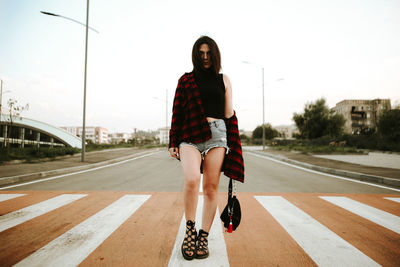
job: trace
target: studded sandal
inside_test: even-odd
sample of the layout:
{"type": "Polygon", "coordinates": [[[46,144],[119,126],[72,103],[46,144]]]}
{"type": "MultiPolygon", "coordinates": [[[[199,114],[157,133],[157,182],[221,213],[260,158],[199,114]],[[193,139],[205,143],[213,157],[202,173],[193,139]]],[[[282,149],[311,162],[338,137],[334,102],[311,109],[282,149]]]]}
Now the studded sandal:
{"type": "Polygon", "coordinates": [[[205,230],[200,229],[197,239],[196,254],[196,258],[199,259],[203,259],[208,257],[209,256],[208,243],[208,237],[209,233],[204,231],[205,230]]]}
{"type": "Polygon", "coordinates": [[[197,232],[195,228],[195,222],[190,220],[189,219],[186,223],[186,231],[184,240],[181,247],[181,251],[183,256],[186,260],[190,260],[194,259],[196,255],[196,250],[195,252],[196,246],[197,232]]]}

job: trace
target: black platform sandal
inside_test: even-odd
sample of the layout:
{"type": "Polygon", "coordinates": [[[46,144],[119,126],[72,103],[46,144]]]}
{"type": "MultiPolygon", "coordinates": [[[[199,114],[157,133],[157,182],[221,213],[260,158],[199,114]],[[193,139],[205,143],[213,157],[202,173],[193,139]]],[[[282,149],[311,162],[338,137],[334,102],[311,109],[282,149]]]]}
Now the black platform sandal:
{"type": "Polygon", "coordinates": [[[196,254],[196,244],[197,232],[195,228],[195,222],[194,222],[190,220],[186,222],[186,231],[184,240],[181,247],[181,251],[183,256],[186,260],[191,260],[195,258],[196,254]]]}
{"type": "Polygon", "coordinates": [[[200,229],[197,239],[196,254],[196,258],[199,259],[203,259],[208,257],[209,256],[208,243],[208,237],[209,233],[204,231],[205,230],[200,229]],[[199,253],[200,251],[200,255],[199,253]]]}

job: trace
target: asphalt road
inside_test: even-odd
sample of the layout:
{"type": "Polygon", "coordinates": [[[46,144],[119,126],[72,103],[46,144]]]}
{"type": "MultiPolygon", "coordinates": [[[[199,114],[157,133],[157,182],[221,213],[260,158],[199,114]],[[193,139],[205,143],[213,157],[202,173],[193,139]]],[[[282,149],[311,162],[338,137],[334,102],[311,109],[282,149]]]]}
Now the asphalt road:
{"type": "MultiPolygon", "coordinates": [[[[397,266],[400,261],[400,191],[318,173],[279,162],[251,152],[244,152],[246,172],[245,184],[238,184],[238,195],[242,209],[242,219],[240,225],[233,234],[225,232],[219,217],[226,204],[227,178],[221,176],[220,190],[217,209],[209,239],[210,256],[206,259],[189,261],[183,259],[180,248],[185,232],[185,220],[182,195],[183,179],[180,162],[169,157],[166,151],[150,152],[145,156],[141,155],[125,161],[77,173],[47,178],[21,186],[3,187],[0,193],[0,266],[136,266],[390,266],[397,266]]],[[[196,226],[201,227],[201,214],[204,207],[201,194],[196,213],[196,226]]]]}
{"type": "MultiPolygon", "coordinates": [[[[147,192],[181,192],[183,188],[183,177],[180,162],[169,157],[168,152],[161,151],[150,155],[121,163],[101,168],[64,176],[51,180],[10,188],[6,190],[39,190],[52,191],[56,190],[79,191],[101,190],[147,192]]],[[[245,166],[245,184],[238,183],[237,192],[275,192],[322,193],[355,193],[398,194],[398,191],[365,184],[358,181],[338,179],[330,176],[301,169],[269,159],[260,157],[250,152],[244,152],[245,166]]],[[[228,179],[222,174],[219,191],[225,192],[228,184],[228,179]]]]}

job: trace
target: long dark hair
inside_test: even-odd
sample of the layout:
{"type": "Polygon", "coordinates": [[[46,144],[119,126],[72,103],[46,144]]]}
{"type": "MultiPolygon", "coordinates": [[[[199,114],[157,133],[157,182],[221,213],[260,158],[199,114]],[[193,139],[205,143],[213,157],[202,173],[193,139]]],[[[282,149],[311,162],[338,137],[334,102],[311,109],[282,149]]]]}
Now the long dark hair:
{"type": "Polygon", "coordinates": [[[194,73],[200,73],[200,72],[205,70],[203,66],[203,63],[200,52],[200,47],[203,43],[208,45],[210,50],[211,62],[212,64],[210,68],[214,71],[216,75],[220,72],[221,68],[221,59],[220,52],[218,46],[215,41],[211,38],[207,36],[201,36],[195,43],[193,46],[192,52],[192,56],[193,68],[194,73]]]}

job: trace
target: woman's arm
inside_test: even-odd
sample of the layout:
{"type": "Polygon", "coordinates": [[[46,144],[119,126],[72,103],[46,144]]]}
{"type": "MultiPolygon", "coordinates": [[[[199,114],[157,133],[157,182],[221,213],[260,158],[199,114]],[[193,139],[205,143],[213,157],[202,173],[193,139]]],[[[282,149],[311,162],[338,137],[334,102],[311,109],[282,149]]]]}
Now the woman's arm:
{"type": "Polygon", "coordinates": [[[234,115],[232,99],[232,86],[229,78],[227,75],[223,74],[223,79],[225,86],[225,118],[229,118],[233,116],[234,115]]]}

